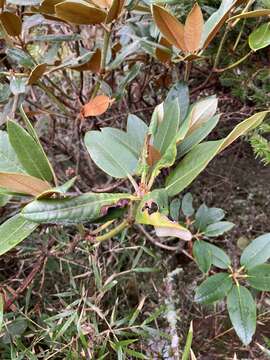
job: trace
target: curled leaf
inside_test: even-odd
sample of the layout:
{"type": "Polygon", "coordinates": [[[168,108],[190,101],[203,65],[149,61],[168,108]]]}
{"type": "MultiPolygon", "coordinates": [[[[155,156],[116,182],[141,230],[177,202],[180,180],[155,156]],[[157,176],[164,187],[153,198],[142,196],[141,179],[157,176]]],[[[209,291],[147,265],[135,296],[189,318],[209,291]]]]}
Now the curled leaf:
{"type": "Polygon", "coordinates": [[[114,20],[117,19],[121,12],[123,8],[125,0],[113,0],[108,12],[108,14],[106,18],[106,24],[110,23],[114,20]]]}
{"type": "Polygon", "coordinates": [[[109,96],[102,95],[100,95],[91,100],[86,104],[83,107],[81,111],[81,112],[84,117],[99,116],[106,112],[113,101],[113,100],[108,97],[109,96]]]}

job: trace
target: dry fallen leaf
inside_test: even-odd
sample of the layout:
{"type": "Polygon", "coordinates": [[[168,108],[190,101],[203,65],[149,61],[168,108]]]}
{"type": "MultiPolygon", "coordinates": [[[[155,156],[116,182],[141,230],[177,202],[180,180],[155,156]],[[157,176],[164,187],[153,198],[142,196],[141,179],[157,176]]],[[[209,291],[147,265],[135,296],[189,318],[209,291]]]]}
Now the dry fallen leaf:
{"type": "Polygon", "coordinates": [[[81,111],[82,115],[85,117],[95,116],[99,116],[106,112],[111,104],[112,104],[114,100],[105,95],[99,95],[92,99],[86,104],[83,107],[81,111]]]}

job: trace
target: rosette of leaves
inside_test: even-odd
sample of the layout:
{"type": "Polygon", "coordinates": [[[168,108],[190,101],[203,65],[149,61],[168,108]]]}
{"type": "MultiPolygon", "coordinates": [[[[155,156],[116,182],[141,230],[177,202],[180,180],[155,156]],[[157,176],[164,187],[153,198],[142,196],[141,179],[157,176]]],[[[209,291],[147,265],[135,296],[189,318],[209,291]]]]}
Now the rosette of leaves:
{"type": "MultiPolygon", "coordinates": [[[[10,195],[26,196],[29,202],[16,217],[1,225],[0,230],[1,239],[0,252],[3,254],[21,241],[40,224],[73,224],[105,222],[108,218],[112,221],[110,231],[105,230],[103,235],[97,236],[95,240],[104,240],[113,236],[136,223],[153,226],[158,236],[177,237],[184,240],[191,240],[192,235],[182,222],[171,220],[169,216],[169,199],[183,191],[204,169],[211,160],[240,136],[261,123],[267,112],[257,113],[236,126],[226,138],[213,141],[202,141],[217,124],[219,116],[215,115],[217,108],[217,98],[212,96],[190,105],[186,86],[180,82],[171,89],[166,100],[155,108],[149,126],[135,115],[128,115],[127,131],[110,128],[105,128],[100,131],[89,131],[85,137],[85,145],[96,165],[111,177],[129,179],[135,190],[131,193],[88,193],[72,197],[67,191],[72,186],[74,179],[60,186],[50,163],[29,120],[21,107],[26,129],[13,121],[8,121],[7,132],[1,131],[0,172],[0,182],[1,194],[10,195]],[[162,187],[155,187],[156,179],[163,169],[172,168],[162,187]],[[115,223],[120,216],[121,224],[115,223]],[[27,231],[23,232],[24,227],[27,231]]],[[[208,228],[208,234],[215,229],[208,228]]],[[[207,222],[207,226],[213,225],[207,222]]]]}
{"type": "Polygon", "coordinates": [[[260,236],[251,242],[244,250],[240,259],[240,268],[236,269],[232,268],[231,261],[228,255],[220,248],[208,242],[201,240],[196,242],[196,249],[194,246],[194,254],[196,259],[207,256],[209,265],[208,272],[212,266],[219,269],[226,270],[228,272],[222,271],[210,276],[197,287],[195,297],[195,301],[201,304],[212,304],[225,298],[230,319],[235,330],[244,345],[248,345],[251,341],[256,329],[256,303],[252,294],[248,289],[250,287],[258,291],[270,291],[270,264],[267,263],[270,257],[270,233],[260,236]]]}

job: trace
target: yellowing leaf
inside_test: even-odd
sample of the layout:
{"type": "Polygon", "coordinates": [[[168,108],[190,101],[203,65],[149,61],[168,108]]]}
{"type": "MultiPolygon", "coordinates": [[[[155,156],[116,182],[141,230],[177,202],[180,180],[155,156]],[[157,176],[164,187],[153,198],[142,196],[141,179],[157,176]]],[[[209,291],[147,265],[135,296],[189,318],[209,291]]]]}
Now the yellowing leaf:
{"type": "Polygon", "coordinates": [[[182,51],[186,51],[186,48],[184,38],[184,27],[182,23],[172,14],[162,7],[156,5],[152,5],[152,11],[153,17],[157,26],[161,32],[164,37],[173,45],[182,51]]]}
{"type": "Polygon", "coordinates": [[[12,173],[0,172],[0,187],[7,189],[13,192],[32,195],[36,196],[45,191],[49,190],[51,187],[49,183],[32,176],[24,174],[16,173],[12,173]]]}
{"type": "Polygon", "coordinates": [[[88,62],[85,63],[85,64],[74,66],[71,67],[71,69],[79,71],[91,71],[94,73],[99,73],[101,68],[101,51],[98,47],[95,52],[88,62]]]}
{"type": "Polygon", "coordinates": [[[13,36],[19,36],[21,32],[22,28],[22,22],[20,18],[15,14],[5,11],[0,14],[0,20],[2,24],[8,35],[13,36]]]}
{"type": "Polygon", "coordinates": [[[45,72],[47,68],[47,65],[45,64],[38,64],[31,72],[28,81],[28,85],[32,85],[34,84],[42,77],[45,72]]]}
{"type": "Polygon", "coordinates": [[[107,13],[103,10],[99,8],[93,6],[86,1],[82,0],[67,0],[60,3],[55,6],[56,16],[66,21],[79,25],[83,24],[87,25],[92,24],[97,24],[101,23],[106,19],[107,13]]]}
{"type": "Polygon", "coordinates": [[[88,102],[88,103],[84,105],[81,112],[84,117],[95,116],[99,116],[106,112],[113,101],[108,96],[102,95],[98,95],[100,96],[97,96],[93,99],[88,102]]]}
{"type": "Polygon", "coordinates": [[[113,0],[107,16],[106,21],[107,24],[112,22],[113,20],[117,19],[121,12],[123,8],[125,0],[113,0]]]}
{"type": "Polygon", "coordinates": [[[168,51],[162,50],[164,49],[157,48],[156,51],[156,56],[159,61],[163,63],[168,63],[171,59],[171,45],[168,41],[168,40],[163,37],[160,38],[159,44],[168,48],[168,51]]]}
{"type": "Polygon", "coordinates": [[[194,52],[198,50],[199,51],[202,34],[204,23],[202,12],[200,7],[197,3],[194,6],[187,17],[184,29],[184,39],[186,48],[188,52],[194,52]]]}

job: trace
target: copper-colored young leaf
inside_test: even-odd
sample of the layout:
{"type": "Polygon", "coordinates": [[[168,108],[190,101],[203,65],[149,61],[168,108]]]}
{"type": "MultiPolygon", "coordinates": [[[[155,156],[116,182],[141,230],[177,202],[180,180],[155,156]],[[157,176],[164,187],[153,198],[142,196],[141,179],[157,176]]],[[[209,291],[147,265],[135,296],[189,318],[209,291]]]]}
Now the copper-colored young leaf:
{"type": "Polygon", "coordinates": [[[188,52],[193,52],[197,51],[200,47],[200,45],[202,34],[204,23],[202,12],[200,6],[196,3],[188,15],[185,25],[184,30],[184,37],[186,48],[188,52]]]}
{"type": "Polygon", "coordinates": [[[5,11],[0,14],[0,20],[2,24],[8,35],[13,36],[18,36],[21,34],[22,26],[22,22],[20,18],[20,17],[15,14],[10,12],[5,11]]]}
{"type": "Polygon", "coordinates": [[[106,18],[106,22],[107,24],[112,22],[113,20],[117,19],[121,12],[123,8],[125,0],[113,0],[110,8],[109,9],[108,14],[106,18]]]}
{"type": "Polygon", "coordinates": [[[4,188],[16,193],[28,194],[31,195],[36,196],[45,191],[49,190],[52,186],[47,182],[32,176],[24,174],[18,173],[14,173],[0,172],[0,187],[4,188]]]}
{"type": "Polygon", "coordinates": [[[162,49],[158,48],[156,50],[156,56],[159,61],[163,63],[168,63],[171,59],[171,45],[168,40],[163,37],[160,38],[159,44],[167,48],[168,48],[168,52],[162,49]]]}
{"type": "Polygon", "coordinates": [[[111,103],[113,102],[108,96],[104,95],[101,95],[97,96],[93,99],[88,102],[88,103],[84,105],[81,112],[84,117],[96,116],[100,116],[101,115],[107,111],[111,103]]]}
{"type": "Polygon", "coordinates": [[[153,166],[155,163],[161,159],[161,155],[159,151],[153,146],[149,144],[148,143],[147,156],[147,160],[146,158],[147,163],[149,166],[153,166]]]}
{"type": "Polygon", "coordinates": [[[101,8],[107,9],[111,7],[112,3],[112,0],[91,0],[91,4],[92,3],[97,6],[101,8]]]}
{"type": "Polygon", "coordinates": [[[47,68],[47,64],[38,64],[31,72],[28,81],[28,85],[32,85],[36,83],[43,75],[45,72],[47,68]]]}
{"type": "Polygon", "coordinates": [[[99,8],[93,6],[88,2],[84,0],[66,0],[56,5],[55,8],[56,16],[66,21],[74,24],[83,25],[97,24],[102,23],[106,19],[107,13],[103,10],[99,8]]]}
{"type": "Polygon", "coordinates": [[[59,4],[60,3],[64,1],[62,0],[43,0],[38,8],[37,8],[40,13],[51,14],[51,15],[55,14],[55,5],[59,4]]]}
{"type": "Polygon", "coordinates": [[[157,26],[164,37],[173,45],[182,51],[186,51],[186,48],[184,38],[184,27],[182,23],[172,14],[168,11],[162,7],[157,5],[152,5],[152,11],[153,17],[157,26]]]}
{"type": "Polygon", "coordinates": [[[71,67],[71,69],[79,71],[91,71],[94,73],[99,73],[101,69],[101,49],[97,48],[95,51],[95,52],[88,62],[84,64],[71,67]]]}

